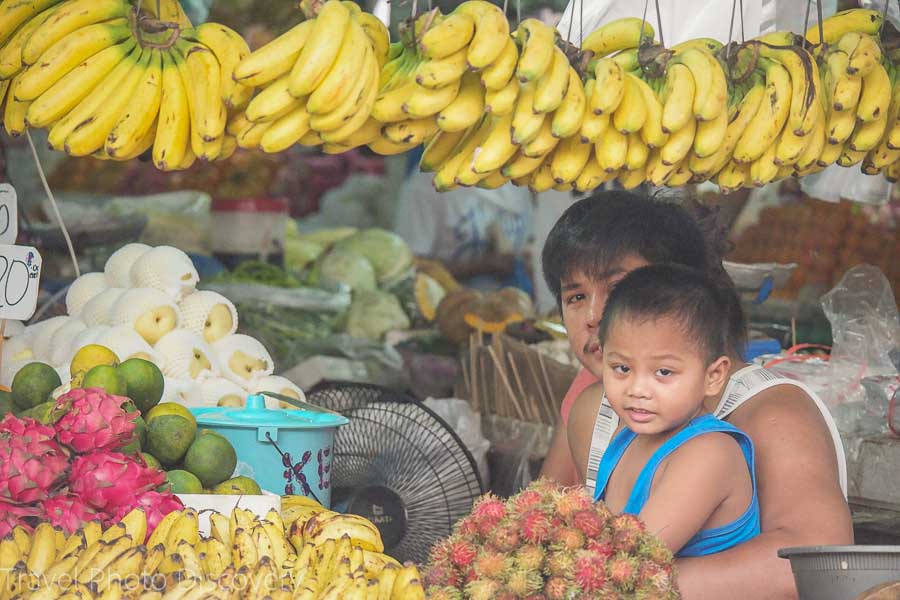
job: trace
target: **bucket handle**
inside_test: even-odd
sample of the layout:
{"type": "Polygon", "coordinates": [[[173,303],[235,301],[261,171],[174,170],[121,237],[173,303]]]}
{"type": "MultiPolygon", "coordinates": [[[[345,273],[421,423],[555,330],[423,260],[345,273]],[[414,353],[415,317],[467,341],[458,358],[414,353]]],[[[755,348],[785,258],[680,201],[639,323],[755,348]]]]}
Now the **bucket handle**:
{"type": "Polygon", "coordinates": [[[261,394],[275,399],[301,409],[313,412],[317,412],[341,416],[341,414],[335,411],[299,400],[295,398],[274,392],[262,391],[261,394]]]}

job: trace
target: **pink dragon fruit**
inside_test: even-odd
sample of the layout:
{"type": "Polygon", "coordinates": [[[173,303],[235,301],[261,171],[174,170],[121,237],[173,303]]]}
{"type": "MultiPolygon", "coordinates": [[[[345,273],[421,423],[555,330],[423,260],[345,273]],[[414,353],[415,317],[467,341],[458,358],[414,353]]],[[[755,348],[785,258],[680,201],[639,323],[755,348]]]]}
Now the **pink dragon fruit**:
{"type": "Polygon", "coordinates": [[[80,497],[69,494],[61,494],[43,501],[40,506],[42,511],[42,517],[53,525],[61,527],[68,535],[79,529],[89,521],[100,519],[100,515],[91,507],[86,504],[80,497]]]}
{"type": "Polygon", "coordinates": [[[80,453],[101,450],[118,450],[134,441],[135,437],[135,421],[139,413],[127,413],[123,408],[124,403],[129,402],[128,398],[109,394],[100,388],[79,389],[70,391],[58,399],[57,406],[66,410],[66,414],[55,424],[59,441],[80,453]]]}
{"type": "Polygon", "coordinates": [[[0,499],[0,538],[4,537],[12,531],[17,526],[24,526],[29,532],[32,528],[26,519],[30,517],[34,517],[38,516],[39,512],[35,507],[31,506],[13,504],[0,499]]]}
{"type": "Polygon", "coordinates": [[[109,523],[117,522],[135,508],[141,508],[144,512],[147,519],[147,534],[148,538],[162,519],[170,513],[184,508],[183,504],[174,494],[167,492],[147,491],[134,498],[132,502],[119,507],[109,523]]]}
{"type": "Polygon", "coordinates": [[[165,473],[151,468],[134,458],[116,452],[95,452],[78,456],[73,460],[69,480],[70,491],[81,498],[85,503],[98,510],[114,514],[121,508],[134,502],[135,498],[160,486],[165,480],[165,473]]]}
{"type": "Polygon", "coordinates": [[[30,503],[47,498],[50,492],[63,478],[68,465],[67,454],[54,438],[55,434],[53,428],[41,424],[30,418],[21,419],[9,414],[0,423],[0,498],[20,503],[30,503]]]}

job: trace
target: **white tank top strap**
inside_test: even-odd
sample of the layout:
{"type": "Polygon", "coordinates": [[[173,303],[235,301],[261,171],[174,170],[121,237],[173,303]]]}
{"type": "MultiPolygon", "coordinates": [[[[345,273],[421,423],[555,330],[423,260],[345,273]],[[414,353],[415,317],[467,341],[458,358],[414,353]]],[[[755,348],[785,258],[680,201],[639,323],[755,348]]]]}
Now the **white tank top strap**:
{"type": "Polygon", "coordinates": [[[845,452],[839,431],[828,407],[815,391],[803,383],[758,365],[749,365],[733,374],[728,383],[715,412],[716,416],[724,419],[738,407],[751,398],[777,385],[791,385],[800,389],[812,399],[821,413],[832,437],[838,465],[840,485],[845,497],[847,496],[847,468],[845,452]]]}
{"type": "MultiPolygon", "coordinates": [[[[799,388],[813,400],[820,411],[832,436],[838,463],[840,486],[846,498],[847,492],[847,469],[844,448],[839,432],[830,411],[818,395],[806,385],[758,365],[748,365],[732,375],[714,413],[716,417],[723,419],[749,399],[776,385],[793,385],[799,388]]],[[[594,427],[586,472],[586,488],[592,492],[596,485],[597,469],[619,423],[619,419],[604,394],[594,427]]]]}

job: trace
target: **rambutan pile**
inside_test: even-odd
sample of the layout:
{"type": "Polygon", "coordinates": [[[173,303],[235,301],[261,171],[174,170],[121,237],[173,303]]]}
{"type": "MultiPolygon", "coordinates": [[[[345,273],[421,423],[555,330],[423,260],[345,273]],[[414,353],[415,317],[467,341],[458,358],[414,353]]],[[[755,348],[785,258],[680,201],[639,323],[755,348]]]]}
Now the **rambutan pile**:
{"type": "Polygon", "coordinates": [[[680,598],[675,582],[673,556],[657,537],[647,532],[640,519],[630,515],[613,516],[602,502],[595,503],[582,488],[561,488],[546,480],[540,480],[506,501],[489,494],[482,497],[475,505],[470,515],[458,523],[452,536],[433,546],[425,576],[429,599],[443,599],[610,600],[628,598],[639,600],[668,600],[680,598]]]}

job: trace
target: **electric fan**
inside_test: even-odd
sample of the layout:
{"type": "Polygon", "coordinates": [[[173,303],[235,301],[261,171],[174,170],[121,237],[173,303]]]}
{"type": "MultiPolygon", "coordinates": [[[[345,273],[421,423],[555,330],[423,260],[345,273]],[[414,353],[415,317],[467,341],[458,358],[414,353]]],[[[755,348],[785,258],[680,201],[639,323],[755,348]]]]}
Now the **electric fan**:
{"type": "Polygon", "coordinates": [[[460,439],[439,416],[411,396],[374,385],[339,382],[322,384],[308,393],[307,402],[338,412],[351,422],[337,430],[334,442],[332,473],[332,510],[361,515],[371,520],[380,530],[387,553],[401,561],[424,563],[433,544],[449,535],[455,522],[469,513],[474,501],[484,492],[475,461],[460,439]]]}

